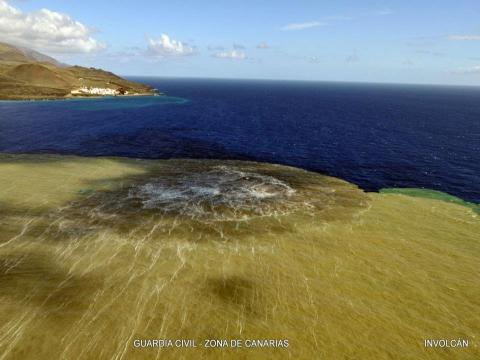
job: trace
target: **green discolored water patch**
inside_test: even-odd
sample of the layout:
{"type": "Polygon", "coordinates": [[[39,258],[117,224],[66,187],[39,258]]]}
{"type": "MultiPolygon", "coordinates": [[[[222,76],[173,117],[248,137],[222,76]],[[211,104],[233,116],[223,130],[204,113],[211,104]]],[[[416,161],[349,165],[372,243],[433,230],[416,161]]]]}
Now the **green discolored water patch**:
{"type": "Polygon", "coordinates": [[[439,200],[467,207],[471,209],[478,214],[480,214],[480,204],[470,203],[472,202],[467,202],[462,199],[449,194],[444,192],[429,189],[411,188],[386,188],[380,190],[380,193],[391,194],[400,194],[414,197],[418,197],[422,198],[429,199],[439,200]]]}

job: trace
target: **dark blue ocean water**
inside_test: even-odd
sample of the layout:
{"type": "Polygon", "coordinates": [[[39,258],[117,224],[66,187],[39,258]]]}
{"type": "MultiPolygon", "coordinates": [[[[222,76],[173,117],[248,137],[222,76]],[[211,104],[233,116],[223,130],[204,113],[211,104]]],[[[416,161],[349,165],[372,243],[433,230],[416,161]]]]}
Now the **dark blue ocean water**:
{"type": "Polygon", "coordinates": [[[161,79],[143,78],[147,82],[169,96],[45,102],[0,102],[0,151],[16,153],[54,153],[90,156],[109,155],[148,158],[201,158],[246,159],[291,165],[342,178],[370,191],[388,187],[423,187],[447,192],[469,201],[480,202],[480,88],[473,88],[297,82],[161,79]]]}

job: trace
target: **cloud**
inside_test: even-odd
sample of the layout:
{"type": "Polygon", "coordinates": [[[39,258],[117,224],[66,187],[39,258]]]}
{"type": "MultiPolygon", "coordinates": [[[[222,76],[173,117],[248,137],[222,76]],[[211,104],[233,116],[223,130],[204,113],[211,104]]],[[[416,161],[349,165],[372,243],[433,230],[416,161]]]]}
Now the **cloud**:
{"type": "Polygon", "coordinates": [[[309,63],[316,64],[320,63],[323,60],[320,57],[316,56],[311,56],[306,58],[309,63]]]}
{"type": "Polygon", "coordinates": [[[239,50],[232,50],[230,51],[218,52],[213,55],[213,57],[220,59],[240,60],[244,60],[247,58],[244,52],[239,50]]]}
{"type": "Polygon", "coordinates": [[[323,20],[328,21],[345,21],[352,20],[355,18],[351,16],[338,15],[334,15],[332,16],[327,16],[322,18],[323,20]]]}
{"type": "Polygon", "coordinates": [[[419,54],[425,55],[429,55],[437,57],[444,57],[446,54],[442,52],[426,50],[417,50],[416,53],[419,54]]]}
{"type": "Polygon", "coordinates": [[[392,15],[394,12],[390,9],[386,8],[388,9],[375,10],[375,11],[368,12],[362,15],[367,16],[385,16],[392,15]]]}
{"type": "Polygon", "coordinates": [[[296,23],[289,24],[281,28],[284,31],[295,31],[302,30],[315,27],[326,26],[327,24],[326,22],[314,21],[310,21],[312,22],[296,23]]]}
{"type": "Polygon", "coordinates": [[[126,47],[122,49],[115,51],[109,51],[102,55],[105,57],[121,63],[126,63],[139,60],[139,57],[143,57],[145,54],[145,49],[138,47],[126,47]]]}
{"type": "Polygon", "coordinates": [[[233,48],[237,50],[241,50],[245,49],[245,46],[241,44],[234,43],[233,46],[233,48]]]}
{"type": "Polygon", "coordinates": [[[265,42],[261,42],[257,44],[256,48],[259,49],[268,49],[269,47],[267,43],[265,42]]]}
{"type": "Polygon", "coordinates": [[[480,76],[480,65],[475,65],[477,66],[474,66],[466,68],[461,68],[457,70],[453,71],[453,73],[458,74],[479,74],[480,76]]]}
{"type": "Polygon", "coordinates": [[[150,55],[163,58],[168,57],[178,57],[191,55],[195,53],[195,49],[187,44],[177,40],[172,39],[166,34],[161,34],[160,38],[156,39],[150,38],[148,40],[148,44],[147,53],[150,55]]]}
{"type": "Polygon", "coordinates": [[[355,53],[352,54],[346,57],[345,61],[348,63],[355,63],[359,61],[360,60],[357,54],[355,53]]]}
{"type": "Polygon", "coordinates": [[[288,24],[280,29],[284,31],[289,31],[302,30],[310,28],[329,25],[330,22],[339,21],[347,21],[352,20],[363,17],[377,17],[390,15],[394,13],[391,9],[381,9],[357,14],[354,16],[337,15],[321,17],[318,21],[312,21],[300,23],[296,23],[288,24]]]}
{"type": "Polygon", "coordinates": [[[207,47],[208,51],[222,51],[226,49],[223,46],[219,45],[210,45],[207,47]]]}
{"type": "Polygon", "coordinates": [[[407,46],[417,48],[430,48],[436,46],[437,43],[439,39],[438,37],[419,36],[411,38],[406,44],[407,46]]]}
{"type": "Polygon", "coordinates": [[[480,35],[449,35],[448,38],[449,40],[458,41],[480,41],[480,35]]]}
{"type": "Polygon", "coordinates": [[[104,49],[105,45],[91,37],[93,30],[87,27],[83,24],[73,19],[68,15],[56,12],[46,9],[42,9],[28,13],[24,13],[11,5],[5,0],[0,0],[0,40],[11,44],[33,48],[40,51],[59,54],[92,53],[104,49]]]}

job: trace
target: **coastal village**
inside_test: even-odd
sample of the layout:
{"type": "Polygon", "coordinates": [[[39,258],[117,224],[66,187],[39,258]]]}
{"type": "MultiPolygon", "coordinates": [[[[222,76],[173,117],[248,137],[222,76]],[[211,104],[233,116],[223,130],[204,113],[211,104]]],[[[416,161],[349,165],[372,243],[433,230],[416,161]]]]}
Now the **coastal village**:
{"type": "Polygon", "coordinates": [[[83,86],[83,87],[76,89],[75,89],[71,91],[71,95],[76,96],[94,95],[95,96],[110,96],[131,95],[135,95],[135,93],[130,94],[126,89],[122,88],[117,89],[107,88],[93,87],[89,87],[83,86]]]}

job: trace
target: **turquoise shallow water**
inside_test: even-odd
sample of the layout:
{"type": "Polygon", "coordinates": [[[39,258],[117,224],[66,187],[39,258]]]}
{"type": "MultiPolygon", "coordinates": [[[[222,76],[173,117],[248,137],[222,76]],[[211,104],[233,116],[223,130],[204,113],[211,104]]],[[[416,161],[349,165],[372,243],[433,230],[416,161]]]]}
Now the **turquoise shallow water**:
{"type": "Polygon", "coordinates": [[[72,110],[99,111],[129,109],[136,109],[153,106],[172,105],[179,105],[187,103],[188,100],[180,97],[164,96],[137,96],[127,97],[129,96],[120,98],[111,97],[95,99],[78,99],[70,100],[66,103],[60,103],[72,110]]]}
{"type": "Polygon", "coordinates": [[[188,102],[188,99],[170,96],[124,96],[122,97],[83,98],[79,98],[56,100],[34,101],[2,101],[1,104],[4,107],[16,107],[20,104],[26,105],[55,107],[66,108],[70,110],[93,111],[122,110],[120,109],[135,109],[152,106],[156,106],[176,104],[184,104],[188,102]]]}

